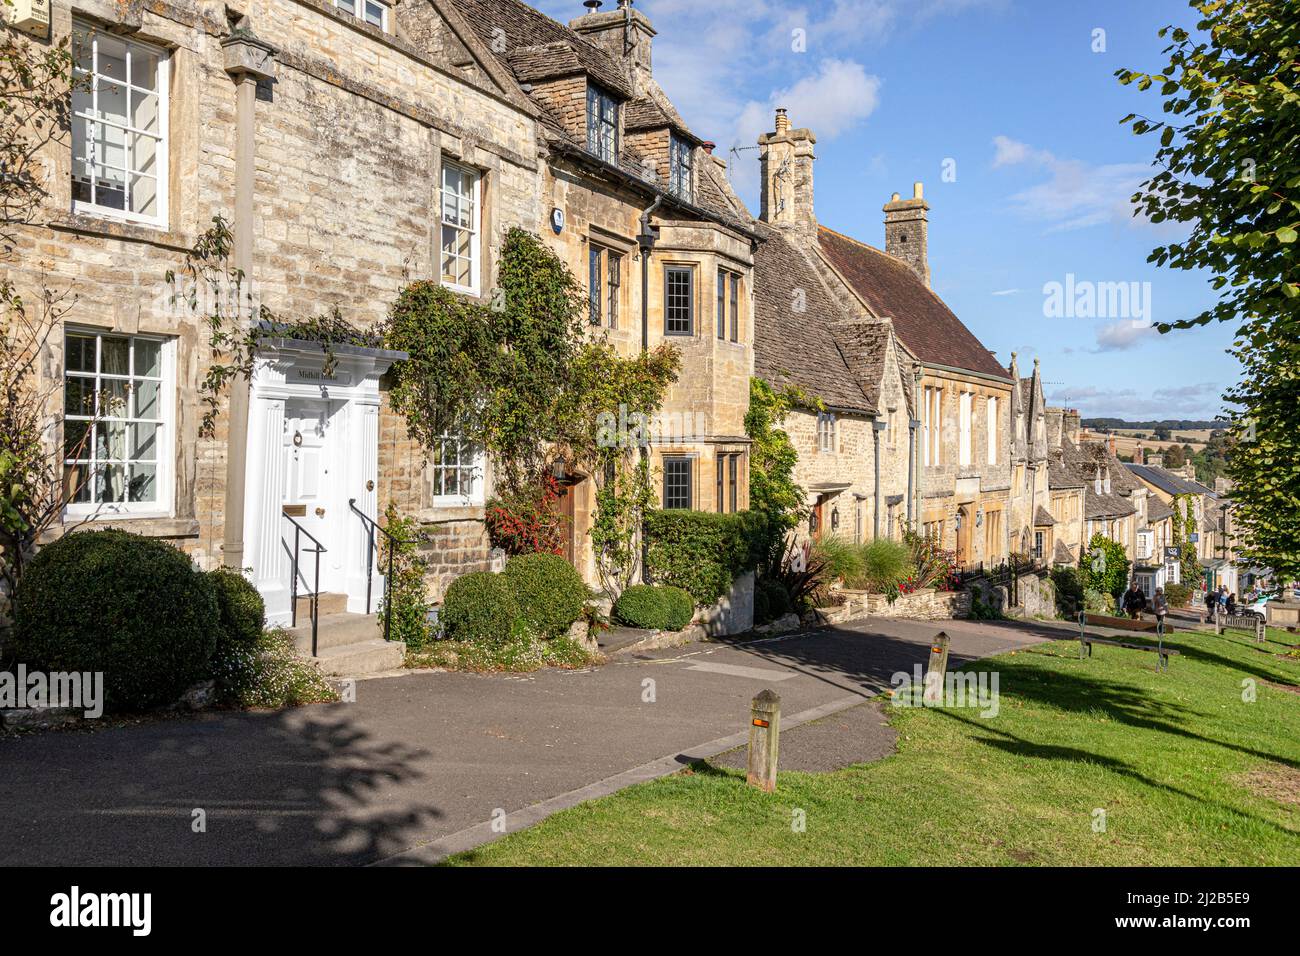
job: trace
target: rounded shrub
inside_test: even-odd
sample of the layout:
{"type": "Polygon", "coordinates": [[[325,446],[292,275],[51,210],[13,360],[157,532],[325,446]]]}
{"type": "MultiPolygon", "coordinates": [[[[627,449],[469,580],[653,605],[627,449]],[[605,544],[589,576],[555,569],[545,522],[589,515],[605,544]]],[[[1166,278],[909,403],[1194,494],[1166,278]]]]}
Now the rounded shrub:
{"type": "Polygon", "coordinates": [[[645,629],[675,631],[687,627],[694,615],[694,601],[690,594],[680,588],[643,585],[635,585],[626,589],[620,596],[613,609],[615,618],[624,625],[645,629]]]}
{"type": "Polygon", "coordinates": [[[474,572],[456,579],[447,590],[440,618],[448,637],[459,642],[502,643],[511,640],[521,619],[521,615],[513,590],[503,576],[487,572],[474,572]]]}
{"type": "Polygon", "coordinates": [[[781,582],[774,580],[769,579],[759,581],[755,592],[756,606],[756,614],[761,595],[768,616],[765,620],[774,621],[791,612],[793,605],[789,592],[781,582]]]}
{"type": "Polygon", "coordinates": [[[263,598],[254,586],[238,571],[227,568],[219,568],[207,573],[215,589],[219,610],[220,631],[216,653],[219,657],[229,650],[251,649],[257,646],[265,627],[265,606],[263,598]]]}
{"type": "Polygon", "coordinates": [[[221,634],[218,594],[210,576],[198,571],[184,553],[166,543],[118,530],[71,533],[43,548],[28,565],[18,589],[14,609],[14,648],[17,660],[50,671],[103,672],[105,707],[115,710],[141,709],[173,702],[191,685],[208,676],[208,666],[221,634]]]}
{"type": "Polygon", "coordinates": [[[562,635],[581,616],[590,592],[578,572],[563,558],[555,555],[539,553],[515,557],[508,562],[502,575],[512,591],[521,615],[542,638],[550,638],[562,635]]]}

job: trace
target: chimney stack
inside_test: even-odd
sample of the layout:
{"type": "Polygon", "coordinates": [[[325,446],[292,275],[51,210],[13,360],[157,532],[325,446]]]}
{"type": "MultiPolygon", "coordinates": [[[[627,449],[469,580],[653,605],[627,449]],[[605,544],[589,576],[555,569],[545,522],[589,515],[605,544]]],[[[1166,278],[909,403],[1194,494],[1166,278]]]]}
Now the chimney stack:
{"type": "Polygon", "coordinates": [[[931,276],[928,261],[928,212],[930,208],[923,196],[923,183],[915,182],[912,199],[902,200],[898,193],[894,193],[890,201],[883,208],[885,215],[885,251],[906,263],[922,280],[927,286],[931,285],[931,276]]]}
{"type": "Polygon", "coordinates": [[[640,94],[640,80],[652,76],[652,42],[656,32],[647,16],[634,8],[633,0],[619,0],[618,9],[601,12],[598,5],[591,7],[592,0],[584,3],[589,12],[569,22],[569,28],[601,47],[618,62],[628,64],[631,68],[634,90],[640,94]]]}
{"type": "Polygon", "coordinates": [[[759,138],[761,177],[761,202],[760,217],[763,222],[795,231],[815,240],[817,228],[814,206],[814,178],[813,174],[815,135],[806,128],[793,128],[786,109],[780,107],[776,112],[774,132],[762,134],[759,138]]]}

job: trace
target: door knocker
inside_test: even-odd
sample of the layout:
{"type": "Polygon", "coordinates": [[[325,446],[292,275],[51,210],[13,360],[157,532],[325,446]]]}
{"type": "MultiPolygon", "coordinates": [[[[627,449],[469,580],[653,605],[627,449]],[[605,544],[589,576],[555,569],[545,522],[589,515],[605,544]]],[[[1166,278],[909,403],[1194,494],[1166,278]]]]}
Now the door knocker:
{"type": "Polygon", "coordinates": [[[374,480],[367,480],[366,485],[366,490],[369,492],[374,490],[375,484],[374,480]]]}
{"type": "Polygon", "coordinates": [[[303,443],[303,434],[299,431],[295,431],[293,439],[293,443],[295,447],[300,447],[303,443]]]}

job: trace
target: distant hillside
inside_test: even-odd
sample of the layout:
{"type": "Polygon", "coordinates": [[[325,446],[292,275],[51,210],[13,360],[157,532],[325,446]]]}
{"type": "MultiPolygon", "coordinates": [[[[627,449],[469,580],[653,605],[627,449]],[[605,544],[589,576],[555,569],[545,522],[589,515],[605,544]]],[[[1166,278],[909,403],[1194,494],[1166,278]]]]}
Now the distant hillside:
{"type": "Polygon", "coordinates": [[[1083,427],[1098,431],[1122,431],[1145,430],[1153,433],[1158,427],[1173,432],[1211,430],[1222,430],[1227,428],[1229,423],[1221,420],[1175,420],[1149,421],[1131,421],[1115,418],[1091,418],[1082,420],[1083,427]]]}

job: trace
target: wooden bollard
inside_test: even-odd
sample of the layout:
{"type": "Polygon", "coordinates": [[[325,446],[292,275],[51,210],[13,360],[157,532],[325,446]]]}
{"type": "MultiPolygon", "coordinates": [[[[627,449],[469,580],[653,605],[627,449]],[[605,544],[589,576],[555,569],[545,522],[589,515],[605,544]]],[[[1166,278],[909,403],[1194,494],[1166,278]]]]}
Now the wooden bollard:
{"type": "Polygon", "coordinates": [[[1216,606],[1214,616],[1215,634],[1221,636],[1223,633],[1223,627],[1221,609],[1216,606]]]}
{"type": "Polygon", "coordinates": [[[749,731],[747,783],[770,793],[775,790],[778,756],[781,703],[779,695],[770,689],[765,689],[752,699],[751,719],[749,731]]]}
{"type": "Polygon", "coordinates": [[[945,632],[940,632],[932,642],[924,687],[923,702],[927,704],[938,704],[942,702],[950,645],[950,639],[945,632]]]}

